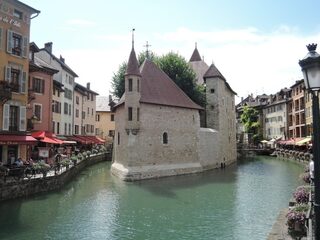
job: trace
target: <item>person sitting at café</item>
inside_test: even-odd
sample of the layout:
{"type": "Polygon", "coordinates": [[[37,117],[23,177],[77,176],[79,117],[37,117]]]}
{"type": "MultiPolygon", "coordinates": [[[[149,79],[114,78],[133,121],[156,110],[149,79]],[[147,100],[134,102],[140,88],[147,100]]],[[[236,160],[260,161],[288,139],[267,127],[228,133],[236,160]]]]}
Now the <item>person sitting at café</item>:
{"type": "Polygon", "coordinates": [[[34,163],[32,158],[27,159],[24,163],[25,165],[32,166],[33,164],[34,163]]]}
{"type": "Polygon", "coordinates": [[[20,167],[24,165],[22,159],[23,158],[18,158],[18,160],[17,158],[13,164],[17,166],[18,167],[20,167]]]}

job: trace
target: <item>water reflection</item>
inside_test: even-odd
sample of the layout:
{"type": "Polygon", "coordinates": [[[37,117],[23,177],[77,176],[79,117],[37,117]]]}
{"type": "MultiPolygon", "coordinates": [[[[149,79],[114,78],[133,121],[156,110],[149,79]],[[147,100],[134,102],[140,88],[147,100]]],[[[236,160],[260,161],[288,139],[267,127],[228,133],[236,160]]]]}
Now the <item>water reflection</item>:
{"type": "Polygon", "coordinates": [[[165,178],[132,183],[125,183],[110,175],[110,163],[104,163],[96,165],[84,171],[72,182],[60,191],[35,197],[5,202],[0,204],[0,239],[147,239],[265,239],[280,209],[286,207],[292,191],[298,184],[298,176],[303,168],[298,165],[269,158],[255,158],[223,170],[215,170],[201,174],[165,178]]]}

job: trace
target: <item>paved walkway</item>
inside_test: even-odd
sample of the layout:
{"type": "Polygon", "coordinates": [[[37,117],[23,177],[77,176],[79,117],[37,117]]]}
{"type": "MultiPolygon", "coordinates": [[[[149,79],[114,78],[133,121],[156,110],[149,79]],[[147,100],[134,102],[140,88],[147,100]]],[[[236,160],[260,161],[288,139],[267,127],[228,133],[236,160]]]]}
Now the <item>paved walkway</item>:
{"type": "MultiPolygon", "coordinates": [[[[288,234],[288,227],[286,224],[287,220],[286,215],[288,211],[287,207],[286,209],[281,210],[280,212],[275,223],[274,224],[271,231],[268,236],[267,240],[290,240],[294,239],[288,234]]],[[[303,236],[302,240],[306,240],[308,238],[304,237],[303,236]]]]}

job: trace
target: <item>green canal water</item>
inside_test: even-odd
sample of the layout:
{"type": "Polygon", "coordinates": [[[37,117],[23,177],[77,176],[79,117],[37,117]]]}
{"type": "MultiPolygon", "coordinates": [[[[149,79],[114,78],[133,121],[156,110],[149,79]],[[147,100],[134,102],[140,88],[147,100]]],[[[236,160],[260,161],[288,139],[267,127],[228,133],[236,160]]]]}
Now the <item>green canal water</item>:
{"type": "Polygon", "coordinates": [[[238,240],[265,239],[270,231],[279,211],[287,206],[293,190],[299,185],[299,174],[303,171],[303,167],[294,163],[271,158],[256,157],[256,158],[238,163],[233,166],[223,170],[215,170],[202,174],[167,178],[131,183],[126,183],[118,180],[110,174],[110,163],[101,163],[85,170],[73,181],[60,191],[41,195],[25,199],[13,200],[0,203],[0,239],[12,240],[73,239],[135,239],[139,240],[174,239],[234,239],[238,240]]]}

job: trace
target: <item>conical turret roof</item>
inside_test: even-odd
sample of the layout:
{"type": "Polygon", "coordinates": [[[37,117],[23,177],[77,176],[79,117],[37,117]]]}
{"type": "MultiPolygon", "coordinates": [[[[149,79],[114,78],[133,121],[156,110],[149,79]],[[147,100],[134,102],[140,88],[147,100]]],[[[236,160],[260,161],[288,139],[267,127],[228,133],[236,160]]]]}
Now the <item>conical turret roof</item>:
{"type": "Polygon", "coordinates": [[[203,78],[216,77],[218,77],[224,80],[227,80],[224,77],[216,67],[214,64],[211,64],[210,66],[204,75],[203,78]]]}
{"type": "Polygon", "coordinates": [[[211,64],[207,71],[206,72],[203,77],[204,79],[208,78],[212,78],[217,77],[223,80],[225,83],[227,87],[233,94],[237,95],[237,93],[233,91],[229,84],[228,83],[225,78],[217,68],[214,64],[211,64]]]}
{"type": "Polygon", "coordinates": [[[203,61],[202,60],[201,58],[198,50],[197,47],[194,49],[194,51],[191,57],[189,62],[203,61]]]}
{"type": "Polygon", "coordinates": [[[134,49],[135,48],[132,48],[129,58],[126,71],[125,75],[132,75],[141,76],[139,69],[139,66],[134,49]]]}

